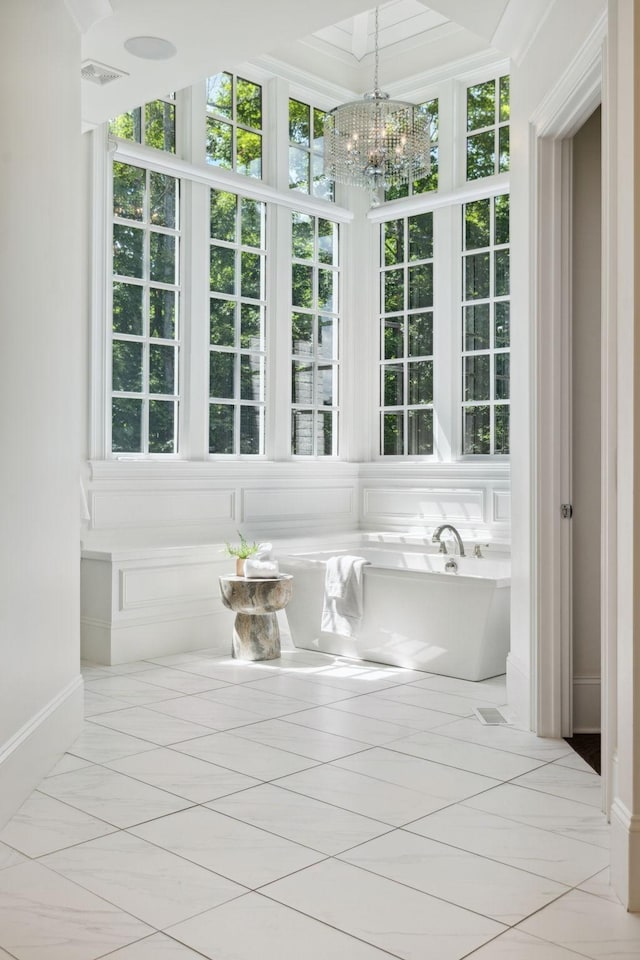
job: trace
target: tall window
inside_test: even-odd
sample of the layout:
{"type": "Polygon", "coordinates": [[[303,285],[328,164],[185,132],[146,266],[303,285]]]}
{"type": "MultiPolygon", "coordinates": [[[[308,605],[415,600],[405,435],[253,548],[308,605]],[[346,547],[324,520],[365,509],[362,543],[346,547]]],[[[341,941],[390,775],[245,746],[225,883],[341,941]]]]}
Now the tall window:
{"type": "Polygon", "coordinates": [[[163,98],[153,101],[119,116],[111,121],[109,127],[111,134],[117,137],[173,153],[176,151],[176,115],[175,94],[172,93],[163,98]]]}
{"type": "Polygon", "coordinates": [[[265,229],[265,203],[221,191],[211,190],[210,205],[210,316],[209,453],[214,454],[258,455],[264,452],[265,358],[265,312],[266,308],[265,269],[266,252],[265,229]]]}
{"type": "Polygon", "coordinates": [[[179,284],[179,181],[175,178],[129,164],[115,162],[113,166],[113,236],[111,426],[113,453],[176,453],[178,448],[178,411],[180,398],[178,384],[180,336],[179,284]]]}
{"type": "MultiPolygon", "coordinates": [[[[168,95],[119,116],[109,124],[119,149],[104,168],[113,170],[112,258],[106,259],[109,282],[108,312],[96,311],[97,340],[103,348],[93,365],[105,388],[92,421],[100,425],[93,448],[118,457],[258,458],[276,450],[278,456],[325,458],[340,456],[339,437],[351,437],[362,425],[341,420],[343,379],[365,375],[363,407],[377,421],[368,456],[388,458],[508,456],[510,403],[509,168],[509,76],[501,63],[469,79],[444,78],[418,108],[430,117],[431,168],[427,176],[385,193],[385,202],[365,215],[359,202],[353,214],[325,201],[334,199],[334,185],[322,176],[324,111],[303,93],[298,99],[284,79],[270,86],[268,109],[261,85],[228,69],[190,91],[168,95]],[[341,297],[343,272],[353,269],[358,290],[378,288],[374,318],[380,336],[378,357],[364,349],[347,371],[341,353],[345,304],[341,297]],[[206,143],[208,165],[191,167],[176,159],[176,107],[183,103],[202,103],[191,143],[206,143]],[[373,230],[380,260],[371,265],[368,249],[373,230]],[[290,191],[277,173],[287,154],[290,191]],[[273,99],[274,118],[287,116],[288,125],[266,123],[273,99]],[[277,143],[265,131],[276,125],[284,140],[277,143]],[[183,297],[181,271],[193,285],[183,297]],[[377,375],[362,370],[362,363],[374,361],[377,375]],[[259,183],[265,168],[275,182],[259,183]],[[165,153],[132,146],[127,140],[165,153]]],[[[369,337],[362,304],[354,298],[349,340],[369,337]]]]}
{"type": "Polygon", "coordinates": [[[509,91],[509,75],[467,87],[466,148],[466,159],[467,181],[491,176],[509,170],[510,157],[509,140],[509,122],[510,114],[509,91]]]}
{"type": "Polygon", "coordinates": [[[338,380],[339,358],[338,354],[340,309],[339,296],[339,232],[337,224],[329,220],[294,212],[292,220],[292,454],[307,456],[335,456],[338,451],[338,380]]]}
{"type": "Polygon", "coordinates": [[[389,221],[381,225],[381,359],[380,363],[381,419],[381,451],[383,455],[433,455],[433,214],[428,212],[389,221]]]}
{"type": "Polygon", "coordinates": [[[509,363],[510,359],[509,204],[508,194],[463,204],[463,331],[462,354],[463,398],[463,454],[509,454],[509,363]]]}
{"type": "Polygon", "coordinates": [[[334,182],[323,175],[324,150],[323,127],[327,113],[318,108],[294,99],[289,99],[289,188],[329,200],[334,200],[334,182]]]}
{"type": "Polygon", "coordinates": [[[384,192],[386,201],[438,190],[438,136],[439,102],[436,98],[421,104],[416,108],[419,112],[426,113],[430,118],[430,125],[429,129],[431,142],[430,157],[430,170],[426,176],[404,185],[389,188],[384,192]]]}
{"type": "Polygon", "coordinates": [[[206,156],[207,162],[251,177],[262,178],[263,124],[262,89],[261,85],[226,72],[222,72],[207,79],[206,156]]]}

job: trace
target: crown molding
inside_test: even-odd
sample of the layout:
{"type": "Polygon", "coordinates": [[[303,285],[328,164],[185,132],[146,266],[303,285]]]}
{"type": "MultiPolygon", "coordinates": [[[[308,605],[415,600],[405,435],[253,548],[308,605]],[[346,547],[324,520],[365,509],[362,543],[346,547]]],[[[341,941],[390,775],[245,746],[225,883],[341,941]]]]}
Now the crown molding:
{"type": "Polygon", "coordinates": [[[327,103],[327,109],[346,101],[359,98],[359,92],[344,86],[337,84],[305,71],[271,55],[262,55],[251,62],[258,67],[287,81],[298,90],[302,91],[313,98],[318,98],[327,103]]]}
{"type": "Polygon", "coordinates": [[[606,10],[595,24],[588,37],[558,82],[550,91],[532,116],[530,121],[538,136],[552,137],[560,135],[564,137],[572,136],[601,101],[602,73],[602,49],[607,33],[607,15],[606,10]]]}
{"type": "Polygon", "coordinates": [[[96,23],[108,17],[113,15],[113,8],[110,0],[63,0],[80,33],[85,33],[96,23]]]}
{"type": "MultiPolygon", "coordinates": [[[[379,54],[379,61],[382,66],[387,62],[394,61],[408,51],[421,47],[427,48],[430,46],[439,44],[445,39],[465,32],[463,28],[452,22],[448,22],[411,36],[380,47],[379,54]]],[[[300,45],[310,48],[321,54],[323,58],[336,60],[349,67],[359,66],[371,74],[374,56],[373,52],[368,52],[360,58],[356,57],[351,53],[319,37],[313,35],[299,40],[300,45]]]]}
{"type": "Polygon", "coordinates": [[[510,0],[501,17],[492,38],[492,43],[496,48],[505,51],[518,65],[531,47],[549,16],[554,4],[544,0],[510,0]]]}
{"type": "MultiPolygon", "coordinates": [[[[491,48],[444,64],[437,66],[394,82],[384,84],[385,91],[393,98],[415,100],[425,99],[427,95],[436,85],[455,78],[463,82],[474,79],[477,74],[489,71],[500,73],[509,73],[510,61],[491,48]]],[[[299,96],[315,99],[319,106],[329,109],[347,101],[361,99],[361,92],[326,80],[270,55],[265,55],[252,61],[251,65],[271,75],[277,76],[289,82],[299,96]]]]}

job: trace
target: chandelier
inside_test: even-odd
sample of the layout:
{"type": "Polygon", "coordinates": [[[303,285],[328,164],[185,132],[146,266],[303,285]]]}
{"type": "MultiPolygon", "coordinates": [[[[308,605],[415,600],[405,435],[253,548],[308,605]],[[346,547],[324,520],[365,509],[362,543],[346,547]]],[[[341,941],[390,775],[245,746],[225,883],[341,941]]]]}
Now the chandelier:
{"type": "Polygon", "coordinates": [[[372,203],[377,206],[381,189],[404,184],[426,175],[430,167],[430,117],[410,103],[393,100],[379,88],[379,7],[375,8],[375,52],[374,89],[361,100],[348,102],[333,109],[324,122],[324,172],[326,176],[341,183],[369,189],[372,203]]]}

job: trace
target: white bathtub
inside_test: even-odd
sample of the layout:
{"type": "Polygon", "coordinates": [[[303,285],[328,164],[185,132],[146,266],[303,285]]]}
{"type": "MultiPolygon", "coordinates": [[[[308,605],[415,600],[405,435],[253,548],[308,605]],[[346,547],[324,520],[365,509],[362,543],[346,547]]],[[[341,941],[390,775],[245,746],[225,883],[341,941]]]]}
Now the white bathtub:
{"type": "Polygon", "coordinates": [[[280,559],[280,570],[294,575],[293,595],[286,612],[294,646],[347,657],[390,664],[468,680],[482,680],[505,672],[509,641],[510,565],[509,559],[463,557],[366,547],[292,555],[280,559]],[[347,552],[363,557],[370,563],[364,569],[364,615],[356,636],[346,637],[321,631],[326,559],[347,552]],[[445,563],[453,558],[458,566],[456,572],[445,572],[445,563]]]}

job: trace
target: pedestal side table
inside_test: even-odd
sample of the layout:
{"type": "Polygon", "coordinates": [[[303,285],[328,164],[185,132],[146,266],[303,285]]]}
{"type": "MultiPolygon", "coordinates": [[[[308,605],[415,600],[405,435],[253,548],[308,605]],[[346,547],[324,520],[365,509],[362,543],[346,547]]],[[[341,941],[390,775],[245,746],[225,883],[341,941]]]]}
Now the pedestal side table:
{"type": "Polygon", "coordinates": [[[225,606],[236,613],[232,644],[232,654],[234,658],[253,661],[274,659],[280,656],[280,636],[276,612],[284,608],[291,598],[293,576],[285,574],[276,577],[265,579],[225,576],[219,578],[222,601],[225,606]]]}

